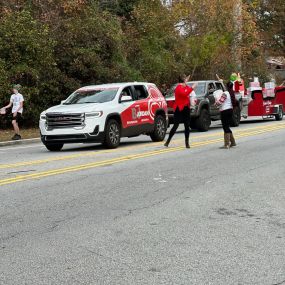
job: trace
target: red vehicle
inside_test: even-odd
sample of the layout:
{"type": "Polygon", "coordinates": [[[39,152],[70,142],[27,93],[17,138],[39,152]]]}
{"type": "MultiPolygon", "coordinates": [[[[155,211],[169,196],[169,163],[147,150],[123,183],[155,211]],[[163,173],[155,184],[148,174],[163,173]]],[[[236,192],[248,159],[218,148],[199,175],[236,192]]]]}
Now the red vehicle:
{"type": "Polygon", "coordinates": [[[264,91],[265,90],[256,90],[249,92],[248,97],[248,102],[250,103],[245,103],[243,107],[242,116],[245,118],[252,116],[273,117],[278,121],[283,119],[285,104],[285,87],[276,87],[274,91],[274,95],[271,97],[266,97],[264,91]]]}

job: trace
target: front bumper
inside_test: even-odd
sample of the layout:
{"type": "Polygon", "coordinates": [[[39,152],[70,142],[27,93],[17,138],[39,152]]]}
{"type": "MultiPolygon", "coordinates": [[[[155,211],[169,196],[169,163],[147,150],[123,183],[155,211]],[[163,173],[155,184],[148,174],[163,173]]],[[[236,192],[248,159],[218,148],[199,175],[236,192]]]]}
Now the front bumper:
{"type": "Polygon", "coordinates": [[[64,143],[62,144],[77,143],[102,143],[105,137],[104,132],[104,118],[89,118],[85,119],[84,124],[80,127],[57,127],[50,130],[47,126],[46,121],[40,120],[39,124],[41,135],[41,139],[44,144],[59,144],[64,143]]]}
{"type": "Polygon", "coordinates": [[[92,135],[87,133],[78,134],[74,134],[54,135],[42,135],[41,133],[41,139],[43,144],[45,145],[50,144],[48,145],[55,144],[62,144],[81,143],[103,143],[104,141],[105,136],[104,132],[101,132],[96,135],[92,135]]]}

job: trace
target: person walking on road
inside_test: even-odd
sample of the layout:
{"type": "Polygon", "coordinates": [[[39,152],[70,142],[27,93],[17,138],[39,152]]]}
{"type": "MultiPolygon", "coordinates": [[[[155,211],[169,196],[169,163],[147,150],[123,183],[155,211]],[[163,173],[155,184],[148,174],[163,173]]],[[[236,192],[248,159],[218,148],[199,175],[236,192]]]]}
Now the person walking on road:
{"type": "Polygon", "coordinates": [[[185,144],[186,148],[190,148],[189,140],[190,132],[190,95],[195,88],[195,86],[191,87],[186,83],[189,81],[190,76],[182,75],[179,79],[179,83],[175,89],[174,93],[175,97],[174,110],[174,124],[169,134],[169,136],[165,144],[164,143],[165,147],[168,147],[171,140],[178,128],[180,123],[183,122],[185,128],[184,132],[185,136],[185,144]]]}
{"type": "Polygon", "coordinates": [[[236,105],[237,104],[235,96],[235,93],[233,89],[233,83],[228,81],[227,86],[228,91],[218,90],[214,92],[214,96],[216,100],[215,104],[219,107],[221,116],[221,120],[224,132],[224,146],[220,147],[223,149],[228,149],[231,147],[237,146],[236,145],[235,139],[232,132],[230,128],[230,126],[232,119],[233,113],[233,109],[236,105]]]}
{"type": "Polygon", "coordinates": [[[23,108],[24,99],[22,94],[19,93],[19,91],[21,87],[22,86],[18,84],[13,86],[13,94],[12,94],[10,99],[10,103],[2,109],[5,113],[7,111],[5,110],[11,107],[12,107],[12,123],[15,133],[15,134],[12,138],[12,140],[20,140],[21,138],[19,126],[19,120],[20,122],[22,118],[23,108]]]}

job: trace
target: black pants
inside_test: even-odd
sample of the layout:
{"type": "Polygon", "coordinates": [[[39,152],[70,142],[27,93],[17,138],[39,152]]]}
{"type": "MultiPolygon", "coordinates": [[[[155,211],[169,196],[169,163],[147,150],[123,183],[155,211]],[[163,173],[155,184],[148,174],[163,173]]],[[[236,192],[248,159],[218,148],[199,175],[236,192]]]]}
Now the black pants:
{"type": "Polygon", "coordinates": [[[17,123],[21,123],[22,119],[22,115],[19,111],[15,117],[14,118],[13,114],[10,115],[11,121],[15,120],[17,123]]]}
{"type": "Polygon", "coordinates": [[[225,133],[232,133],[231,128],[230,130],[230,126],[232,119],[233,113],[233,109],[226,109],[228,110],[221,111],[221,120],[224,132],[225,133]]]}
{"type": "Polygon", "coordinates": [[[180,123],[184,123],[185,131],[184,129],[185,139],[187,141],[189,140],[190,132],[190,108],[188,107],[183,107],[185,108],[181,111],[177,107],[174,114],[174,124],[169,134],[168,142],[169,141],[170,143],[170,141],[176,132],[178,128],[180,123]]]}

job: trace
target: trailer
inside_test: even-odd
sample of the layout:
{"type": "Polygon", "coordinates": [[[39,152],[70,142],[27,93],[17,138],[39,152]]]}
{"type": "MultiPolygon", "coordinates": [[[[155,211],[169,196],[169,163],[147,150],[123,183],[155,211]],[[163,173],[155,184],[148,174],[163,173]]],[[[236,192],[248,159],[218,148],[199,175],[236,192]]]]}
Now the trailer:
{"type": "Polygon", "coordinates": [[[259,116],[263,118],[274,118],[278,121],[282,120],[283,118],[285,107],[285,87],[276,87],[268,93],[268,89],[256,88],[249,88],[247,92],[247,97],[246,95],[243,101],[242,116],[244,118],[246,118],[255,116],[259,116]]]}

